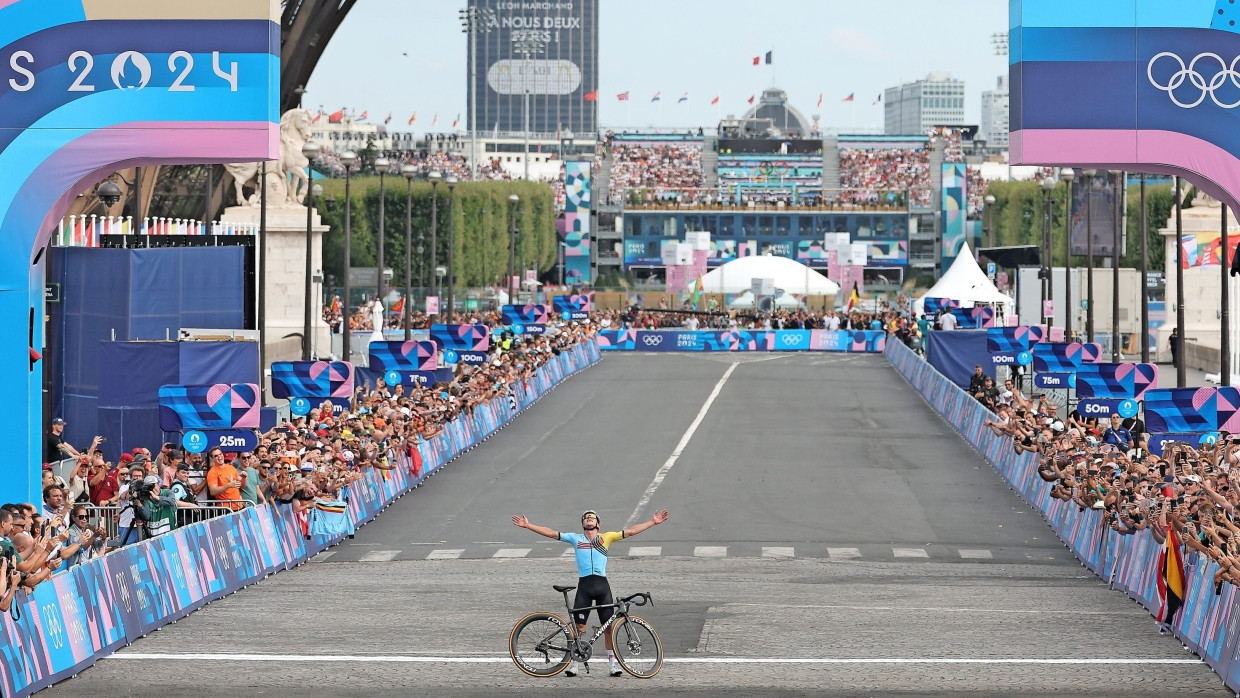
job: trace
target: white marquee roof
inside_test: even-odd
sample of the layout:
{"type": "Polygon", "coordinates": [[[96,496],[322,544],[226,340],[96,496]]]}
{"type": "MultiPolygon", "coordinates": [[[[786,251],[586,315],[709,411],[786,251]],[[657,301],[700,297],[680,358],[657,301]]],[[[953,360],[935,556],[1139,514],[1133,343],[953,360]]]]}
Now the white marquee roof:
{"type": "Polygon", "coordinates": [[[775,286],[787,293],[830,296],[839,294],[840,286],[821,273],[797,261],[784,257],[763,255],[744,257],[729,262],[709,272],[702,277],[705,293],[740,293],[752,289],[752,279],[772,278],[775,286]]]}
{"type": "Polygon", "coordinates": [[[1014,305],[1014,299],[1000,292],[978,265],[970,248],[966,242],[950,267],[929,291],[920,298],[946,298],[970,304],[983,303],[1014,305]]]}

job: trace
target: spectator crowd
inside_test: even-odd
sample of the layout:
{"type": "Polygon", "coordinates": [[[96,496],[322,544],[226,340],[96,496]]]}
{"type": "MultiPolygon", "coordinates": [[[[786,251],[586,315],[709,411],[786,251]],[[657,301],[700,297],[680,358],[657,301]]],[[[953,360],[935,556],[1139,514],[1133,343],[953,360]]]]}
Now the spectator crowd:
{"type": "Polygon", "coordinates": [[[644,197],[642,190],[692,190],[701,188],[704,179],[702,165],[702,140],[632,142],[614,140],[607,143],[606,148],[612,159],[609,180],[610,189],[606,200],[613,204],[623,204],[626,196],[644,197]]]}
{"type": "MultiPolygon", "coordinates": [[[[42,503],[7,503],[0,507],[0,611],[8,610],[18,590],[30,591],[56,573],[121,548],[195,522],[255,506],[287,507],[306,533],[311,511],[319,504],[337,502],[347,496],[347,486],[372,471],[392,470],[407,462],[417,477],[422,464],[416,446],[440,434],[447,423],[496,398],[506,397],[516,405],[516,390],[549,360],[595,336],[598,324],[587,321],[550,325],[546,334],[518,336],[498,330],[485,364],[474,366],[457,364],[450,381],[416,388],[384,385],[358,386],[349,409],[340,412],[328,402],[261,435],[254,451],[236,453],[214,448],[200,454],[183,452],[173,443],[164,443],[156,454],[141,445],[126,451],[114,462],[105,457],[100,436],[80,451],[64,439],[65,420],[54,419],[44,444],[42,503]]],[[[501,320],[497,313],[479,313],[455,318],[500,328],[501,320]]]]}

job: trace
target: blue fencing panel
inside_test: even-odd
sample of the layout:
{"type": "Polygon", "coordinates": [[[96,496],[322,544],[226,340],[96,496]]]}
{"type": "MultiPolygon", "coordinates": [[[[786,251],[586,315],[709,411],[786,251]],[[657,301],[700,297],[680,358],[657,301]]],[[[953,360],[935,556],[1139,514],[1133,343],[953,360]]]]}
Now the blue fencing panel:
{"type": "Polygon", "coordinates": [[[130,324],[127,338],[154,340],[174,338],[181,327],[244,329],[244,250],[241,246],[211,247],[164,248],[129,250],[131,270],[130,293],[130,324]]]}
{"type": "Polygon", "coordinates": [[[985,331],[931,331],[928,336],[927,357],[930,365],[958,386],[966,388],[976,365],[981,364],[984,374],[996,378],[995,368],[992,364],[985,331]]]}

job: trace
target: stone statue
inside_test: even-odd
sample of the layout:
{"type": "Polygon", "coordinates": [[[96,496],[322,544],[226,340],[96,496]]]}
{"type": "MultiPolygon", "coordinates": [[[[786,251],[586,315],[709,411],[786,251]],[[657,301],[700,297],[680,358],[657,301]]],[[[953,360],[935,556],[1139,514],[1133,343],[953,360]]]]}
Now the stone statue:
{"type": "Polygon", "coordinates": [[[278,161],[226,164],[225,169],[233,179],[238,206],[258,207],[261,202],[259,188],[262,172],[267,172],[267,202],[269,207],[280,208],[291,208],[302,207],[306,194],[306,187],[309,181],[308,172],[309,161],[301,152],[303,145],[309,140],[313,118],[312,112],[305,109],[288,110],[282,117],[280,125],[280,151],[278,161]],[[244,196],[247,186],[254,191],[249,197],[244,196]]]}
{"type": "Polygon", "coordinates": [[[371,306],[372,320],[372,332],[371,341],[384,341],[383,330],[385,322],[385,309],[383,304],[379,298],[375,298],[371,306]]]}

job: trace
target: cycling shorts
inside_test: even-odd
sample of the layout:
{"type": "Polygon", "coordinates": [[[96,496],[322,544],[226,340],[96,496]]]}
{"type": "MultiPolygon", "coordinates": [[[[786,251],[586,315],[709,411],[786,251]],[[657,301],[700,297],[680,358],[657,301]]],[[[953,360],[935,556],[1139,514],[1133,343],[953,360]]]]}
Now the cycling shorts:
{"type": "MultiPolygon", "coordinates": [[[[588,576],[580,577],[573,606],[575,608],[608,604],[614,603],[607,577],[599,575],[590,575],[588,576]]],[[[605,623],[613,616],[614,608],[597,608],[597,614],[601,625],[605,623]]],[[[586,625],[589,615],[589,611],[573,613],[574,621],[579,625],[586,625]]]]}

